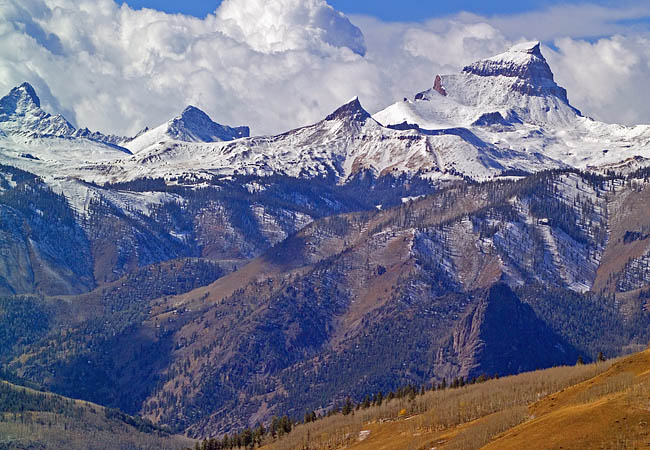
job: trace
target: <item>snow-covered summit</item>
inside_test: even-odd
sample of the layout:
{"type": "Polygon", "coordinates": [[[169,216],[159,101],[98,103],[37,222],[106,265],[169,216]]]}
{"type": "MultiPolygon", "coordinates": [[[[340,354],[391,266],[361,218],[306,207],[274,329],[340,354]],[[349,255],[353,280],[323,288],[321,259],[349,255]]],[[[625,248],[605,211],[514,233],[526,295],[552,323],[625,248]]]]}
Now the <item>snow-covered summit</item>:
{"type": "Polygon", "coordinates": [[[213,121],[206,113],[194,106],[188,106],[180,115],[157,127],[140,134],[125,146],[133,152],[137,152],[156,144],[169,141],[192,142],[215,142],[228,141],[250,136],[250,130],[247,126],[237,127],[231,127],[222,125],[213,121]]]}
{"type": "Polygon", "coordinates": [[[0,101],[0,137],[11,138],[16,142],[29,143],[37,147],[42,146],[52,147],[53,140],[60,139],[76,139],[80,141],[91,141],[98,144],[110,146],[119,151],[129,153],[122,145],[132,139],[124,136],[108,135],[95,131],[91,131],[87,128],[77,129],[60,114],[53,115],[41,109],[41,102],[33,86],[26,82],[14,88],[4,97],[0,101]]]}
{"type": "Polygon", "coordinates": [[[529,41],[513,45],[506,53],[516,53],[516,52],[536,55],[538,57],[543,58],[540,47],[541,47],[540,41],[529,41]]]}
{"type": "Polygon", "coordinates": [[[543,155],[559,163],[582,168],[614,163],[635,156],[646,156],[649,151],[647,145],[650,141],[650,127],[643,125],[631,127],[601,123],[585,117],[569,103],[566,90],[556,83],[551,68],[542,53],[539,42],[528,42],[516,45],[504,53],[472,63],[456,74],[436,76],[433,87],[416,95],[413,99],[396,103],[372,116],[385,126],[417,126],[422,130],[438,132],[449,129],[461,129],[502,150],[511,150],[532,155],[543,155]]]}
{"type": "Polygon", "coordinates": [[[553,74],[541,52],[539,41],[516,45],[502,54],[478,61],[467,66],[458,74],[436,76],[433,87],[416,95],[413,101],[399,102],[374,116],[381,124],[392,125],[404,122],[416,123],[422,127],[432,129],[452,127],[468,127],[474,124],[486,123],[499,125],[525,123],[540,126],[563,127],[573,122],[581,113],[569,103],[565,89],[556,84],[553,74]]]}
{"type": "Polygon", "coordinates": [[[24,83],[10,91],[7,95],[0,100],[0,129],[5,134],[20,135],[26,137],[55,136],[69,136],[76,130],[62,115],[51,115],[42,110],[40,100],[32,86],[28,83],[24,83]]]}
{"type": "Polygon", "coordinates": [[[14,88],[4,97],[0,101],[0,109],[3,114],[10,112],[17,114],[23,114],[27,111],[36,108],[40,108],[40,100],[35,90],[29,83],[25,82],[19,86],[14,88]]]}
{"type": "Polygon", "coordinates": [[[569,103],[566,90],[556,84],[552,71],[541,51],[539,42],[528,42],[514,46],[504,53],[476,62],[465,67],[461,72],[486,77],[503,77],[516,78],[517,82],[512,84],[511,88],[525,95],[538,96],[550,95],[558,97],[567,104],[569,103]]]}

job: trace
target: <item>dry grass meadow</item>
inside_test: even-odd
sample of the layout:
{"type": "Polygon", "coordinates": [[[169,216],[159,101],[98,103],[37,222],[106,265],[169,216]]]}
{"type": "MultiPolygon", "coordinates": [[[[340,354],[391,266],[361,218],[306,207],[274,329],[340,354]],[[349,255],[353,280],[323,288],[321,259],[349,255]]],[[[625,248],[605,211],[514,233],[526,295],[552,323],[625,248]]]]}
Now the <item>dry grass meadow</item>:
{"type": "Polygon", "coordinates": [[[349,416],[337,415],[296,427],[290,434],[263,447],[269,450],[371,449],[375,450],[390,449],[443,449],[466,450],[483,448],[495,450],[522,449],[650,449],[650,350],[627,357],[588,365],[554,368],[512,376],[454,389],[427,392],[412,399],[395,399],[380,406],[357,410],[349,416]]]}

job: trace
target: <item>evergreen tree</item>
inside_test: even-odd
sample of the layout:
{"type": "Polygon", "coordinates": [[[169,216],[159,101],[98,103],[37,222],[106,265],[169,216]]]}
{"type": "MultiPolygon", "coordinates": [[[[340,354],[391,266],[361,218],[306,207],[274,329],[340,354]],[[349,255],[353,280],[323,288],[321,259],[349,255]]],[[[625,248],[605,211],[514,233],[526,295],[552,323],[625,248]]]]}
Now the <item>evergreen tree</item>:
{"type": "Polygon", "coordinates": [[[253,439],[253,434],[250,428],[246,428],[241,434],[241,443],[243,447],[248,448],[253,448],[254,444],[253,439]]]}
{"type": "Polygon", "coordinates": [[[253,434],[253,438],[254,444],[260,445],[261,447],[263,438],[266,433],[266,431],[265,427],[261,424],[259,424],[255,429],[254,433],[253,434]]]}
{"type": "Polygon", "coordinates": [[[273,416],[272,419],[270,428],[270,432],[272,437],[275,438],[279,435],[278,434],[280,427],[280,420],[277,416],[273,416]]]}
{"type": "Polygon", "coordinates": [[[292,423],[290,419],[289,419],[287,415],[284,415],[280,420],[280,428],[279,432],[282,433],[279,435],[282,435],[290,433],[292,429],[292,423]]]}
{"type": "Polygon", "coordinates": [[[348,396],[342,409],[342,413],[343,415],[347,415],[351,413],[353,409],[353,406],[350,398],[348,396]]]}

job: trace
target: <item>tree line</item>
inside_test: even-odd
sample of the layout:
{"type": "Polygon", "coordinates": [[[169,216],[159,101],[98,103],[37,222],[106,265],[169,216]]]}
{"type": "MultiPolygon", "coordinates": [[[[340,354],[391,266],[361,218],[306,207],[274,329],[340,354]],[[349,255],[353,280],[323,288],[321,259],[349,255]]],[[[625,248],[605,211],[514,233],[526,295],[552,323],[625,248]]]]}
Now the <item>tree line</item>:
{"type": "Polygon", "coordinates": [[[456,377],[449,383],[444,377],[441,382],[425,386],[408,385],[386,394],[379,392],[367,395],[361,400],[355,403],[348,395],[340,406],[337,402],[330,409],[318,413],[313,410],[306,411],[302,420],[295,420],[286,415],[280,417],[274,416],[268,425],[259,424],[252,428],[248,427],[241,431],[230,434],[226,434],[221,437],[209,438],[195,444],[194,449],[188,448],[184,450],[211,450],[252,449],[281,438],[291,433],[296,425],[314,422],[326,417],[337,415],[347,416],[352,415],[357,411],[380,406],[384,403],[397,399],[406,399],[413,401],[418,396],[423,395],[428,391],[451,389],[457,389],[470,384],[482,383],[491,379],[499,379],[498,375],[490,376],[483,375],[469,379],[456,377]]]}

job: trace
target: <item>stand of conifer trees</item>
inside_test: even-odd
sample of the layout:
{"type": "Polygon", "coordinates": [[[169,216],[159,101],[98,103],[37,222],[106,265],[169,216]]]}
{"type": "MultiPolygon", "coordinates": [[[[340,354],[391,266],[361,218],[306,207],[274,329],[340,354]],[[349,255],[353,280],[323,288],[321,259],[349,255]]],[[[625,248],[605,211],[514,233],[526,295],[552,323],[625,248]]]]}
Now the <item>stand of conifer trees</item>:
{"type": "MultiPolygon", "coordinates": [[[[274,415],[268,428],[261,424],[253,428],[247,428],[242,431],[231,435],[227,434],[220,438],[210,438],[196,443],[194,449],[185,450],[208,450],[253,449],[270,441],[279,439],[291,432],[294,426],[301,423],[285,415],[280,418],[274,415]]],[[[345,415],[354,414],[355,410],[365,409],[375,406],[380,406],[385,402],[390,402],[391,400],[407,398],[412,401],[419,395],[424,395],[427,390],[425,386],[418,387],[414,385],[407,385],[385,395],[381,392],[372,395],[366,395],[364,399],[355,404],[350,397],[346,398],[341,408],[336,404],[323,415],[319,414],[312,410],[305,413],[302,423],[308,423],[338,414],[345,415]]],[[[491,379],[498,379],[498,375],[491,376],[483,375],[467,380],[461,377],[454,378],[450,384],[445,378],[439,383],[435,383],[427,389],[431,391],[460,388],[469,384],[481,383],[491,379]]]]}

